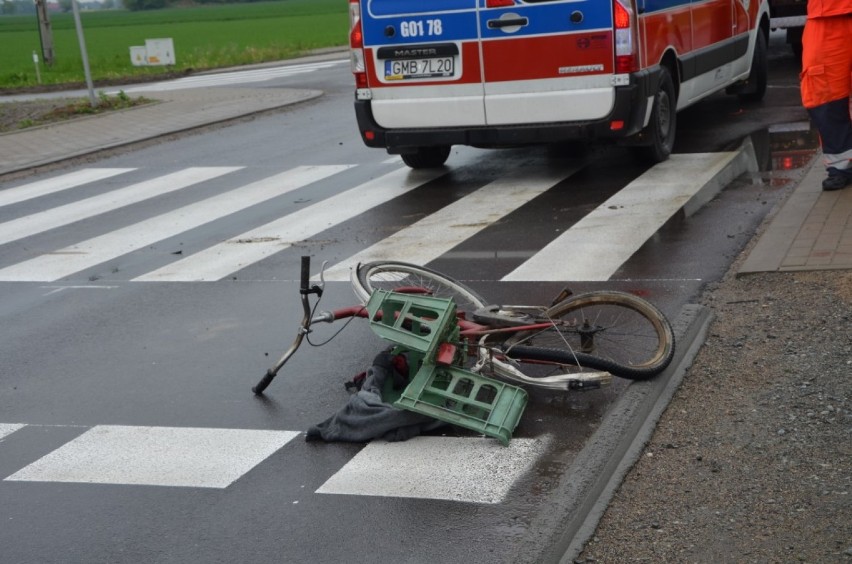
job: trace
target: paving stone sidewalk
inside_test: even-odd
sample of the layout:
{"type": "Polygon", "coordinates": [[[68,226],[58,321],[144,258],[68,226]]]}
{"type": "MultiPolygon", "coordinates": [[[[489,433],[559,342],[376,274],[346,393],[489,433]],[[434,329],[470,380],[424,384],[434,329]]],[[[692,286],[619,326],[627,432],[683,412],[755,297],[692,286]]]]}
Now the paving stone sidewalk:
{"type": "Polygon", "coordinates": [[[739,270],[738,275],[760,272],[852,269],[852,186],[836,191],[823,191],[820,184],[826,173],[819,153],[802,181],[776,214],[749,254],[739,270]]]}

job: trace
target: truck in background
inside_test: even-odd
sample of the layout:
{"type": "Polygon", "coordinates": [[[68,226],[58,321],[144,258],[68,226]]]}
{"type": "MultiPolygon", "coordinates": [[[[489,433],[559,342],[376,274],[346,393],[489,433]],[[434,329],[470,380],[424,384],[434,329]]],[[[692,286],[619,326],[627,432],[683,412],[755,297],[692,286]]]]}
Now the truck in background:
{"type": "Polygon", "coordinates": [[[769,0],[770,20],[770,27],[773,29],[786,29],[786,41],[791,47],[796,57],[801,59],[802,53],[802,35],[807,15],[807,0],[769,0]]]}

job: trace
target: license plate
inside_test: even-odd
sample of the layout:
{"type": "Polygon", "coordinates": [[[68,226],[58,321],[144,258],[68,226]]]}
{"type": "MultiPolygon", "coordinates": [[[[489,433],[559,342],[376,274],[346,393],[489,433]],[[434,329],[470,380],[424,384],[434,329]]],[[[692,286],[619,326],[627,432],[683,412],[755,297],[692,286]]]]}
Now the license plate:
{"type": "Polygon", "coordinates": [[[398,60],[385,60],[385,80],[400,80],[432,78],[452,77],[454,73],[454,57],[442,57],[440,58],[410,59],[398,60]]]}

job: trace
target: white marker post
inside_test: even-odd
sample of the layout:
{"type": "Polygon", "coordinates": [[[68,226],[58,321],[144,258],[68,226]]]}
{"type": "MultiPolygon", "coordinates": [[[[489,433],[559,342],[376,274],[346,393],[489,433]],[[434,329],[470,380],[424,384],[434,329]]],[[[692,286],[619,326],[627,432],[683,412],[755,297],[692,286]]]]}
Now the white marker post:
{"type": "Polygon", "coordinates": [[[95,96],[89,65],[86,47],[79,12],[77,0],[72,0],[73,13],[83,64],[85,77],[89,95],[90,103],[92,107],[97,107],[97,102],[95,96]]]}
{"type": "Polygon", "coordinates": [[[35,70],[38,84],[42,84],[41,83],[39,64],[39,59],[38,55],[35,50],[34,52],[33,50],[33,61],[35,66],[35,70]]]}

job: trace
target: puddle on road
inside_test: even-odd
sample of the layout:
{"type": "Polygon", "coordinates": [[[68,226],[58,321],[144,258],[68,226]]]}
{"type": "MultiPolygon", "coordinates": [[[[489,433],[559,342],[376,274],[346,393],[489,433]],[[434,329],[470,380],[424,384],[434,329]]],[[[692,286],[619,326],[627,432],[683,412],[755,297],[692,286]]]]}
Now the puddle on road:
{"type": "Polygon", "coordinates": [[[819,147],[819,139],[817,131],[812,127],[809,121],[777,124],[771,126],[767,129],[753,133],[750,137],[755,149],[758,167],[762,178],[769,187],[784,187],[801,178],[804,168],[811,162],[819,147]]]}

